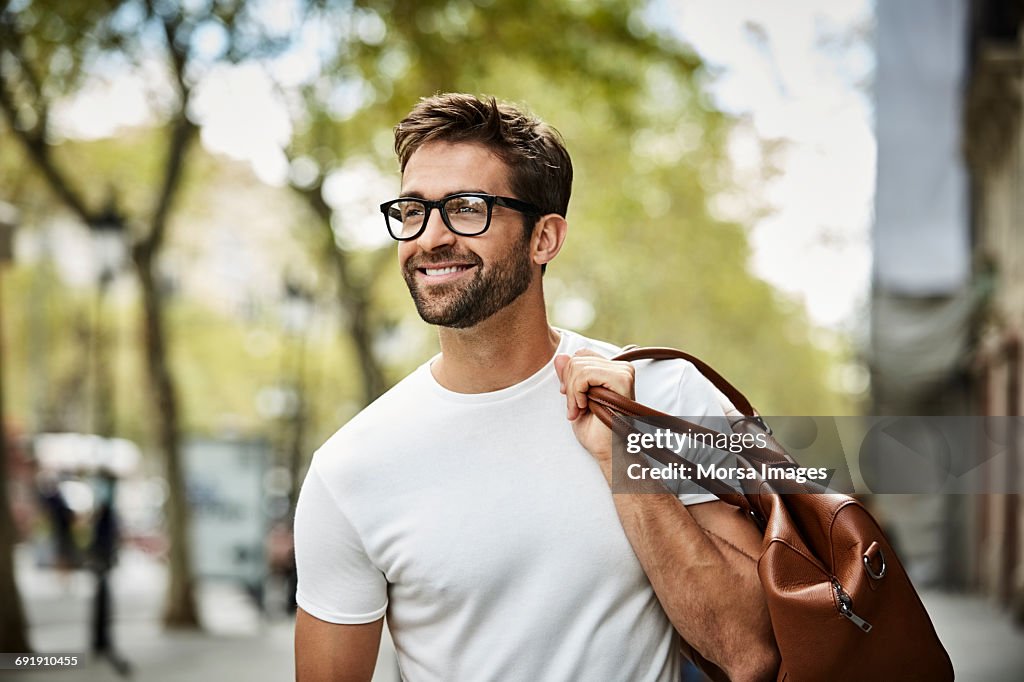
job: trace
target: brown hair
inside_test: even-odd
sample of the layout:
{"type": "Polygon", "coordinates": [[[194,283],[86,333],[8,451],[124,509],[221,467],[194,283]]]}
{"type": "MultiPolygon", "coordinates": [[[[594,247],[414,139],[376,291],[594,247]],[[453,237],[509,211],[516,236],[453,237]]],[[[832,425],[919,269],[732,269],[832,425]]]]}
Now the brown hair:
{"type": "MultiPolygon", "coordinates": [[[[515,198],[534,204],[544,214],[555,213],[565,217],[570,199],[573,172],[570,158],[560,134],[552,127],[512,105],[497,102],[494,97],[479,98],[462,93],[445,93],[422,99],[395,128],[395,150],[403,173],[412,154],[423,145],[434,141],[479,143],[489,148],[508,166],[510,187],[515,198]]],[[[523,217],[526,227],[531,230],[536,218],[523,217]]]]}

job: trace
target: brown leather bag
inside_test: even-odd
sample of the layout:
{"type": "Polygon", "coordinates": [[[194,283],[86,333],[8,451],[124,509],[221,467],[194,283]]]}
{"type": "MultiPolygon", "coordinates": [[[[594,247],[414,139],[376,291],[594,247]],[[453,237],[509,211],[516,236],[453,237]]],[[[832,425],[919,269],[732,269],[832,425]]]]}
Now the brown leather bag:
{"type": "MultiPolygon", "coordinates": [[[[725,502],[745,510],[765,534],[757,565],[782,663],[777,679],[785,682],[891,680],[953,680],[953,668],[928,615],[895,552],[876,521],[858,500],[843,494],[777,492],[776,482],[757,481],[741,494],[721,481],[698,481],[725,502]]],[[[750,463],[766,461],[780,466],[795,465],[742,393],[701,360],[681,351],[665,348],[636,348],[619,354],[615,360],[686,359],[719,389],[742,415],[731,424],[734,432],[766,435],[769,448],[755,448],[745,455],[750,463]]],[[[637,432],[633,418],[678,431],[708,431],[703,427],[663,414],[602,387],[589,389],[590,409],[621,438],[637,432]]],[[[712,679],[726,680],[724,673],[683,642],[683,651],[712,679]]],[[[663,462],[693,465],[669,449],[644,449],[646,455],[663,462]]]]}

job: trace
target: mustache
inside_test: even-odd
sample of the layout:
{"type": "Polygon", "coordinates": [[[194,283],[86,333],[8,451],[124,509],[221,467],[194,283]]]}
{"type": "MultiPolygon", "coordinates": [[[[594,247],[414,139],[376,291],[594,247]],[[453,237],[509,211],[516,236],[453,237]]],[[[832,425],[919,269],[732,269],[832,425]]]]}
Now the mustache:
{"type": "Polygon", "coordinates": [[[473,265],[482,265],[482,259],[475,254],[469,253],[459,253],[451,248],[446,248],[442,250],[433,251],[428,254],[422,254],[411,258],[406,262],[405,267],[406,271],[411,273],[418,269],[452,261],[456,261],[473,265]]]}

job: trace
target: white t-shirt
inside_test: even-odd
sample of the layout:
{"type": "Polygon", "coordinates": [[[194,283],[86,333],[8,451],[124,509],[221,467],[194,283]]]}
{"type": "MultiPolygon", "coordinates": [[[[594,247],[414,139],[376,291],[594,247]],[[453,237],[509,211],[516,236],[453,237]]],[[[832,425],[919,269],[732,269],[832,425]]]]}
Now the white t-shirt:
{"type": "MultiPolygon", "coordinates": [[[[295,547],[298,575],[297,602],[305,611],[324,621],[346,624],[370,623],[386,613],[404,679],[413,681],[492,680],[679,680],[680,657],[673,628],[663,612],[618,520],[609,487],[593,457],[575,440],[552,361],[532,376],[509,388],[481,394],[459,394],[439,386],[425,363],[351,420],[316,452],[299,497],[295,521],[295,547]]],[[[672,414],[691,416],[722,415],[713,386],[687,361],[637,362],[637,400],[672,414]]],[[[619,350],[562,329],[558,354],[589,347],[609,357],[619,350]]],[[[716,499],[708,493],[682,496],[687,505],[716,499]]]]}

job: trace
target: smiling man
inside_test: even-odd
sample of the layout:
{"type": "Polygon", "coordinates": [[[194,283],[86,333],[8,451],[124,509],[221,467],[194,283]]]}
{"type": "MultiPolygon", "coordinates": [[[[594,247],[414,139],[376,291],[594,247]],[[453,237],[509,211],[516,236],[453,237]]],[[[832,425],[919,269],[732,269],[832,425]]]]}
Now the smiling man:
{"type": "Polygon", "coordinates": [[[611,433],[587,409],[586,389],[599,384],[670,413],[692,416],[723,414],[714,389],[686,361],[626,364],[607,360],[618,348],[547,324],[542,273],[564,245],[573,166],[561,139],[553,129],[515,107],[466,95],[447,94],[425,99],[396,128],[395,146],[402,173],[401,198],[382,204],[385,226],[398,243],[398,263],[421,318],[438,328],[441,351],[345,425],[317,451],[303,486],[295,518],[297,568],[296,670],[300,682],[371,679],[385,615],[406,680],[679,680],[681,660],[677,633],[736,680],[773,679],[778,657],[752,556],[761,538],[739,513],[709,495],[611,494],[611,433]]]}

